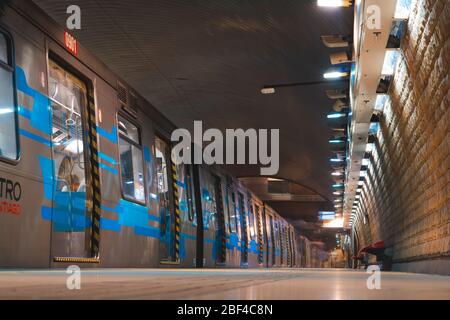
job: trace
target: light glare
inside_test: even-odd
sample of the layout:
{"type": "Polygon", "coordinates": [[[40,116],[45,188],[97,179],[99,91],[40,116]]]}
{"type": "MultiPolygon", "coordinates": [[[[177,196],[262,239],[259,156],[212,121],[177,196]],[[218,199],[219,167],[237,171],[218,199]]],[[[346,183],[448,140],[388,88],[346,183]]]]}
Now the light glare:
{"type": "Polygon", "coordinates": [[[348,73],[346,72],[328,72],[323,75],[323,77],[326,79],[336,79],[348,76],[348,73]]]}

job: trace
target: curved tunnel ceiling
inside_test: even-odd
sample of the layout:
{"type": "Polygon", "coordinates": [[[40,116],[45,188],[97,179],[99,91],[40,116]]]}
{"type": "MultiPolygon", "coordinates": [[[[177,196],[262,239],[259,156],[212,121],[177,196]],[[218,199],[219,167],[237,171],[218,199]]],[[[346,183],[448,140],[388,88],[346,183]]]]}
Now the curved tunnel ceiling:
{"type": "MultiPolygon", "coordinates": [[[[201,1],[183,1],[167,0],[147,1],[129,0],[125,1],[109,0],[34,0],[37,4],[61,24],[65,24],[67,5],[76,4],[81,7],[82,29],[73,32],[81,42],[178,126],[192,128],[194,120],[203,120],[204,128],[280,128],[280,170],[277,177],[288,179],[314,190],[326,199],[331,199],[331,170],[329,159],[332,154],[327,141],[332,133],[325,118],[334,102],[325,96],[325,89],[340,88],[335,84],[282,88],[272,95],[262,95],[259,90],[263,85],[270,84],[321,80],[325,70],[330,67],[329,50],[322,43],[319,36],[329,34],[352,34],[353,8],[318,8],[315,0],[302,0],[282,1],[278,0],[228,1],[221,0],[201,1]]],[[[259,168],[252,166],[230,166],[231,172],[240,177],[259,175],[259,168]]]]}

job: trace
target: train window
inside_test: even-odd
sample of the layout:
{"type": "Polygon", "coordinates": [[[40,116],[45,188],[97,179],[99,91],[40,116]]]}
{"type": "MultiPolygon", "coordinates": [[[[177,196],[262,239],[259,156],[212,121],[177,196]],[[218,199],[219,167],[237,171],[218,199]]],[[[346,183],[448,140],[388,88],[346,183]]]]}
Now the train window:
{"type": "Polygon", "coordinates": [[[160,226],[160,245],[159,249],[160,259],[163,261],[175,261],[175,256],[174,236],[175,228],[175,220],[173,206],[173,198],[175,195],[171,186],[172,181],[171,179],[170,146],[166,141],[156,136],[155,141],[156,170],[157,176],[157,186],[159,202],[160,226]]]}
{"type": "Polygon", "coordinates": [[[9,65],[9,48],[8,41],[6,37],[3,33],[0,33],[0,61],[7,65],[9,65]]]}
{"type": "Polygon", "coordinates": [[[143,203],[145,202],[144,174],[143,157],[140,133],[140,129],[122,116],[118,115],[119,143],[120,162],[122,189],[123,195],[127,198],[143,203]]]}
{"type": "Polygon", "coordinates": [[[87,88],[85,84],[58,64],[49,59],[49,94],[51,103],[52,115],[52,144],[53,156],[57,181],[56,190],[64,192],[77,192],[86,189],[86,180],[85,159],[83,139],[82,110],[86,103],[87,88]]]}
{"type": "Polygon", "coordinates": [[[10,160],[17,160],[19,152],[18,149],[17,136],[16,107],[14,83],[14,69],[12,63],[12,43],[10,38],[5,34],[0,31],[0,158],[4,158],[10,160]]]}
{"type": "Polygon", "coordinates": [[[160,204],[163,206],[168,206],[169,200],[169,178],[168,173],[169,169],[168,167],[167,158],[169,150],[168,145],[164,141],[157,137],[155,139],[155,144],[157,164],[157,182],[159,197],[162,202],[164,202],[160,204]]]}
{"type": "Polygon", "coordinates": [[[192,194],[193,196],[192,189],[192,185],[191,166],[187,166],[186,169],[186,193],[187,203],[188,217],[189,221],[193,222],[195,218],[195,214],[193,208],[194,202],[193,204],[192,194]]]}

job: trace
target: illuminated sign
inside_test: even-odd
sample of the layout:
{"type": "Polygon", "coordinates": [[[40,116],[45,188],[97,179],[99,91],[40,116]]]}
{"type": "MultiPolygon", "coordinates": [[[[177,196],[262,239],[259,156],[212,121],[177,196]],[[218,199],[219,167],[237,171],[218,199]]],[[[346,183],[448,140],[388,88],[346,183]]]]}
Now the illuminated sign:
{"type": "Polygon", "coordinates": [[[319,219],[322,220],[333,220],[335,217],[335,212],[333,211],[319,211],[319,219]]]}
{"type": "Polygon", "coordinates": [[[77,55],[78,53],[78,46],[77,41],[72,35],[67,32],[65,32],[64,35],[64,44],[67,50],[69,50],[72,54],[77,55]]]}

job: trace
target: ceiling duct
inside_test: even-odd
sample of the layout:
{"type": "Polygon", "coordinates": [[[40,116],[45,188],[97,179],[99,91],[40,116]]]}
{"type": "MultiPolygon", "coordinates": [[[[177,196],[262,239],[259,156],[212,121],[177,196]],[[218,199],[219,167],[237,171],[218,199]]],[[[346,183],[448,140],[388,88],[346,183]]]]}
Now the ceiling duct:
{"type": "Polygon", "coordinates": [[[332,89],[334,90],[327,90],[325,91],[328,98],[333,99],[344,99],[348,97],[347,90],[343,89],[345,90],[332,89]]]}
{"type": "Polygon", "coordinates": [[[340,143],[338,144],[332,144],[330,147],[331,151],[333,151],[334,153],[334,151],[338,152],[340,151],[345,152],[346,149],[345,144],[346,143],[340,143]]]}
{"type": "Polygon", "coordinates": [[[337,112],[341,112],[344,108],[348,108],[348,104],[346,103],[340,99],[336,99],[336,102],[333,104],[332,109],[337,112]]]}
{"type": "Polygon", "coordinates": [[[341,163],[336,163],[335,166],[332,162],[332,166],[333,170],[340,171],[340,170],[344,170],[345,169],[345,165],[344,167],[341,163]]]}
{"type": "Polygon", "coordinates": [[[345,159],[345,152],[341,151],[333,150],[332,151],[336,156],[336,158],[341,159],[345,159]]]}
{"type": "Polygon", "coordinates": [[[332,139],[337,139],[344,138],[346,136],[345,133],[345,132],[340,131],[335,133],[334,133],[332,137],[332,139]]]}
{"type": "Polygon", "coordinates": [[[348,52],[344,51],[340,51],[342,52],[335,52],[330,54],[330,61],[332,65],[336,65],[339,64],[352,62],[351,56],[350,56],[348,52]]]}
{"type": "Polygon", "coordinates": [[[337,35],[323,35],[325,36],[321,36],[322,41],[325,46],[329,48],[341,48],[348,47],[351,42],[351,38],[349,36],[337,35]]]}

